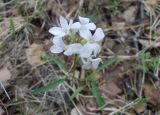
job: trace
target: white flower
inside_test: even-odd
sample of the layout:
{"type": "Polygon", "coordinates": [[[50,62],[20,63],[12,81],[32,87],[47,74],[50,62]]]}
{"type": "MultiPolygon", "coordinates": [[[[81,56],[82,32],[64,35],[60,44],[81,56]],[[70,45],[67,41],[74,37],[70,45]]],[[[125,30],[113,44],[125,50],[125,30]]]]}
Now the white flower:
{"type": "Polygon", "coordinates": [[[78,30],[80,27],[81,26],[79,22],[73,23],[73,20],[70,20],[68,24],[68,22],[64,17],[60,16],[59,20],[60,24],[60,27],[51,27],[53,28],[49,29],[49,32],[57,37],[63,37],[69,34],[70,34],[71,31],[75,32],[78,31],[78,30]]]}
{"type": "Polygon", "coordinates": [[[64,55],[69,56],[76,54],[80,57],[83,63],[83,64],[82,68],[87,69],[96,69],[99,65],[102,60],[100,59],[102,58],[97,58],[97,54],[100,52],[101,48],[100,44],[98,42],[102,40],[104,37],[105,36],[103,31],[101,28],[97,28],[96,30],[96,26],[94,23],[90,22],[89,18],[81,17],[79,15],[79,21],[81,22],[77,22],[73,23],[73,20],[71,20],[67,21],[64,17],[60,16],[59,21],[60,27],[52,27],[49,31],[50,33],[54,35],[54,37],[52,41],[54,45],[50,48],[50,51],[53,53],[62,53],[62,51],[64,55]],[[95,30],[94,34],[93,34],[90,32],[94,30],[95,30]],[[80,33],[79,34],[79,36],[78,36],[76,32],[80,33]],[[81,38],[83,38],[82,42],[81,39],[81,38]],[[85,44],[83,43],[85,42],[85,44]],[[84,39],[84,42],[83,41],[84,39]]]}
{"type": "Polygon", "coordinates": [[[95,57],[96,57],[96,55],[100,52],[101,48],[101,47],[97,42],[102,40],[104,37],[105,36],[102,29],[100,28],[98,28],[96,29],[94,34],[92,36],[92,33],[88,30],[84,28],[80,30],[80,36],[86,40],[87,42],[82,48],[80,52],[80,56],[86,58],[90,57],[91,55],[95,57]]]}
{"type": "Polygon", "coordinates": [[[97,43],[87,43],[81,48],[80,53],[80,57],[87,58],[91,56],[91,55],[95,57],[96,57],[96,55],[100,52],[101,48],[101,46],[97,43]]]}
{"type": "Polygon", "coordinates": [[[66,47],[65,43],[63,42],[62,38],[56,37],[54,37],[52,41],[54,44],[50,49],[51,52],[54,53],[60,53],[64,51],[66,47]]]}
{"type": "Polygon", "coordinates": [[[80,36],[88,41],[92,42],[96,42],[101,41],[104,37],[105,36],[103,30],[100,28],[98,28],[96,29],[94,34],[92,36],[92,33],[88,30],[84,28],[83,27],[80,31],[80,36]]]}
{"type": "Polygon", "coordinates": [[[80,28],[80,30],[84,28],[88,29],[89,30],[95,30],[96,29],[96,25],[94,23],[90,22],[89,23],[90,19],[89,18],[81,17],[79,15],[79,20],[81,24],[82,28],[80,28]]]}
{"type": "Polygon", "coordinates": [[[82,47],[83,46],[79,43],[76,43],[68,45],[65,52],[63,53],[68,56],[75,54],[79,54],[80,51],[82,47]]]}
{"type": "Polygon", "coordinates": [[[64,54],[68,56],[75,54],[79,54],[79,52],[82,47],[83,46],[79,43],[76,43],[68,45],[67,45],[64,43],[62,38],[55,37],[54,39],[53,37],[53,41],[54,45],[50,48],[50,51],[53,53],[60,53],[64,51],[64,54]]]}
{"type": "Polygon", "coordinates": [[[97,69],[97,68],[102,60],[100,59],[102,58],[91,59],[93,58],[88,58],[86,62],[84,59],[82,59],[84,64],[83,64],[82,68],[84,69],[88,69],[86,70],[91,69],[97,69]]]}

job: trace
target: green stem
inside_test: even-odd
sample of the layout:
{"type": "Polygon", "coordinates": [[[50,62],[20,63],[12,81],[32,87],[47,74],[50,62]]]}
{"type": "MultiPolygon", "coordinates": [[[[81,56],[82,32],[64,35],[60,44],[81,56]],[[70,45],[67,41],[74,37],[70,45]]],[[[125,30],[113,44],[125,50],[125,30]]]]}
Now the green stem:
{"type": "Polygon", "coordinates": [[[72,69],[73,73],[73,77],[75,77],[76,67],[77,60],[77,56],[75,54],[74,56],[74,64],[72,69]]]}

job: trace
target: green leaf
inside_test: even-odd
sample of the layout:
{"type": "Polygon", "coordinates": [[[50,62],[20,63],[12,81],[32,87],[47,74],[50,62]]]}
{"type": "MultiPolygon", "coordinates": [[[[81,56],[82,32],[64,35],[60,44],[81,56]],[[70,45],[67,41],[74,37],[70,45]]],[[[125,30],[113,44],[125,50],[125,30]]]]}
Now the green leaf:
{"type": "Polygon", "coordinates": [[[101,107],[105,105],[105,101],[104,100],[101,96],[98,90],[95,82],[91,82],[91,90],[93,95],[95,96],[98,106],[101,107]]]}
{"type": "Polygon", "coordinates": [[[148,67],[146,62],[147,62],[151,61],[151,57],[149,53],[142,52],[139,54],[140,64],[139,63],[138,68],[144,70],[142,71],[147,72],[149,68],[148,67]]]}
{"type": "Polygon", "coordinates": [[[61,60],[54,56],[48,55],[47,55],[43,56],[44,61],[45,60],[52,61],[57,64],[60,69],[64,71],[63,72],[67,73],[67,68],[63,62],[61,60]]]}
{"type": "Polygon", "coordinates": [[[117,61],[118,57],[117,59],[117,56],[115,56],[105,61],[97,70],[98,72],[104,69],[105,68],[106,68],[112,64],[116,61],[117,61]]]}
{"type": "Polygon", "coordinates": [[[106,68],[112,64],[116,61],[117,61],[118,57],[117,59],[117,56],[115,56],[107,60],[98,68],[96,69],[98,70],[96,70],[89,75],[90,76],[87,76],[86,80],[88,81],[92,81],[94,77],[96,74],[97,73],[106,68]]]}
{"type": "Polygon", "coordinates": [[[16,29],[14,21],[11,19],[9,21],[9,26],[11,34],[13,34],[15,37],[15,27],[16,29]]]}
{"type": "Polygon", "coordinates": [[[50,90],[51,89],[56,89],[54,88],[58,87],[58,85],[59,85],[65,81],[65,79],[60,79],[56,80],[50,83],[45,86],[41,87],[37,89],[33,90],[33,94],[42,93],[50,90]]]}
{"type": "Polygon", "coordinates": [[[78,87],[70,97],[72,101],[76,96],[76,95],[80,93],[84,88],[85,87],[82,86],[78,87]]]}
{"type": "Polygon", "coordinates": [[[4,43],[0,42],[0,50],[4,50],[4,49],[6,46],[4,43]]]}

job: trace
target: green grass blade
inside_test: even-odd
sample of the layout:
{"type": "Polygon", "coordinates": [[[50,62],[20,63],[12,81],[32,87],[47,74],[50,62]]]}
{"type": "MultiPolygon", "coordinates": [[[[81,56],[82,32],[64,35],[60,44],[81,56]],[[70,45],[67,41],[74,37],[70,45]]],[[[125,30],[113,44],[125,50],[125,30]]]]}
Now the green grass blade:
{"type": "Polygon", "coordinates": [[[91,85],[91,90],[93,95],[95,96],[98,106],[101,107],[105,105],[105,101],[104,100],[101,96],[98,90],[95,82],[92,82],[91,85]]]}
{"type": "Polygon", "coordinates": [[[106,68],[112,64],[116,61],[117,61],[118,57],[117,59],[117,56],[115,56],[105,61],[97,70],[97,72],[99,72],[105,68],[106,68]]]}
{"type": "Polygon", "coordinates": [[[51,89],[56,89],[54,88],[58,87],[58,85],[59,85],[65,81],[65,79],[60,79],[56,80],[50,83],[45,86],[41,87],[37,89],[33,90],[33,94],[42,93],[50,90],[51,89]]]}
{"type": "Polygon", "coordinates": [[[70,97],[71,99],[72,100],[85,88],[81,86],[79,87],[78,87],[70,97]]]}
{"type": "Polygon", "coordinates": [[[16,29],[14,21],[11,19],[9,21],[9,26],[11,34],[13,34],[15,38],[15,28],[16,29]]]}
{"type": "Polygon", "coordinates": [[[54,56],[48,55],[46,55],[42,58],[45,60],[52,61],[57,64],[60,69],[64,71],[63,72],[67,73],[67,68],[63,62],[61,60],[54,56]]]}
{"type": "Polygon", "coordinates": [[[87,75],[87,79],[86,77],[87,81],[92,81],[94,77],[96,74],[97,73],[106,68],[112,64],[116,61],[118,60],[117,56],[115,56],[107,60],[98,68],[96,68],[98,69],[93,72],[88,76],[87,75]]]}

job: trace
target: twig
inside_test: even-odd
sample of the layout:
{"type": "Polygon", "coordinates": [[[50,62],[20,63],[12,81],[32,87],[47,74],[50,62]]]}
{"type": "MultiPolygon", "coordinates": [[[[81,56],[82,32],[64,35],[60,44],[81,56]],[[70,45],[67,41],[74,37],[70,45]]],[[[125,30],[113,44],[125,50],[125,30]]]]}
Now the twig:
{"type": "Polygon", "coordinates": [[[124,106],[119,109],[118,109],[108,115],[114,115],[119,112],[123,111],[124,109],[128,109],[128,107],[130,107],[132,105],[136,105],[139,101],[138,100],[140,99],[137,99],[128,104],[124,106]]]}
{"type": "MultiPolygon", "coordinates": [[[[146,26],[150,23],[141,23],[143,24],[139,24],[137,25],[124,27],[123,29],[127,29],[140,27],[142,26],[146,26]]],[[[121,28],[116,28],[116,29],[112,27],[110,28],[104,29],[104,32],[109,32],[107,31],[116,30],[114,31],[118,30],[121,30],[121,28]]]]}
{"type": "Polygon", "coordinates": [[[9,95],[5,89],[5,88],[0,80],[0,84],[5,93],[9,100],[11,100],[10,96],[9,95]]]}
{"type": "Polygon", "coordinates": [[[76,13],[75,14],[74,18],[78,17],[76,16],[79,15],[79,13],[83,5],[84,1],[85,0],[80,0],[79,3],[78,9],[76,13]]]}

